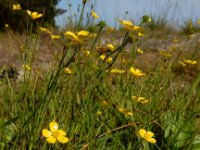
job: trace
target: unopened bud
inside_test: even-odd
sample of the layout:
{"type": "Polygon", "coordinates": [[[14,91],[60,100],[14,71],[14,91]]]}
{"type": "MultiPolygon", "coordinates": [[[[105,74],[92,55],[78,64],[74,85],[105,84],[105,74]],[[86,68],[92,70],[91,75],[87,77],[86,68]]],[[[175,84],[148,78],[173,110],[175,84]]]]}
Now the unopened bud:
{"type": "Polygon", "coordinates": [[[82,0],[82,3],[85,4],[86,4],[87,0],[82,0]]]}

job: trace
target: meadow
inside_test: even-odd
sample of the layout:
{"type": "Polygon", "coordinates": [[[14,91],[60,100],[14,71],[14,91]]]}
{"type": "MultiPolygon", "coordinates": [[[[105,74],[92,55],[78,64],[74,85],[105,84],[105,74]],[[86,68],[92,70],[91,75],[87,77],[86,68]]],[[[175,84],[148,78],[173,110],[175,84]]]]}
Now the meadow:
{"type": "MultiPolygon", "coordinates": [[[[88,24],[84,25],[84,11],[87,0],[83,0],[79,19],[62,30],[50,27],[38,26],[37,31],[30,28],[28,34],[19,34],[10,30],[9,25],[5,25],[5,32],[0,34],[0,53],[1,57],[0,64],[1,68],[0,77],[0,149],[20,150],[31,149],[41,150],[46,149],[89,150],[155,150],[200,150],[200,65],[199,61],[200,55],[200,21],[195,22],[188,21],[182,29],[177,30],[163,22],[146,15],[142,17],[139,24],[134,24],[132,20],[118,19],[119,29],[115,29],[107,25],[93,9],[91,12],[88,24]]],[[[42,13],[25,10],[32,20],[29,24],[36,22],[43,17],[42,13]]],[[[20,11],[24,8],[15,6],[12,11],[20,11]]]]}

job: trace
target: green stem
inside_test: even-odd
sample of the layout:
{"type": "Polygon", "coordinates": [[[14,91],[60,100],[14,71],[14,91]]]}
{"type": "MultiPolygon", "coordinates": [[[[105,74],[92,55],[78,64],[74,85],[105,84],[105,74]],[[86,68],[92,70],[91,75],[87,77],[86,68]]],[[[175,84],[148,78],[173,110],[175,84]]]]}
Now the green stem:
{"type": "Polygon", "coordinates": [[[81,12],[78,24],[77,29],[78,30],[79,30],[82,23],[83,18],[84,10],[86,3],[83,3],[81,12]]]}
{"type": "Polygon", "coordinates": [[[103,28],[99,29],[98,33],[91,47],[91,51],[92,51],[99,37],[102,30],[102,29],[103,28]]]}

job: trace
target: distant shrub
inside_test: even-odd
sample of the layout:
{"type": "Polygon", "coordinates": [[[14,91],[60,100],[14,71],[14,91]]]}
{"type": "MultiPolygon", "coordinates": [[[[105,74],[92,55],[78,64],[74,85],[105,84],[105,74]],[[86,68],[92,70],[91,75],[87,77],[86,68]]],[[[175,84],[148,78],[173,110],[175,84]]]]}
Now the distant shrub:
{"type": "MultiPolygon", "coordinates": [[[[26,11],[29,10],[38,12],[44,14],[44,17],[40,18],[40,21],[42,21],[42,24],[46,24],[54,26],[55,24],[54,18],[55,16],[64,12],[64,10],[59,9],[55,8],[55,7],[60,0],[32,0],[34,1],[26,0],[15,0],[17,1],[9,0],[0,0],[0,30],[3,31],[5,27],[6,24],[8,24],[10,28],[14,30],[15,31],[22,32],[26,30],[27,29],[27,25],[30,24],[30,19],[32,19],[28,16],[26,11]],[[13,4],[20,4],[21,8],[21,10],[13,10],[13,4]]],[[[34,25],[33,27],[34,29],[37,25],[34,21],[34,25]]]]}
{"type": "Polygon", "coordinates": [[[181,26],[182,31],[184,34],[191,35],[195,33],[200,31],[200,25],[199,25],[195,23],[191,21],[193,20],[188,20],[183,23],[185,24],[181,26]]]}

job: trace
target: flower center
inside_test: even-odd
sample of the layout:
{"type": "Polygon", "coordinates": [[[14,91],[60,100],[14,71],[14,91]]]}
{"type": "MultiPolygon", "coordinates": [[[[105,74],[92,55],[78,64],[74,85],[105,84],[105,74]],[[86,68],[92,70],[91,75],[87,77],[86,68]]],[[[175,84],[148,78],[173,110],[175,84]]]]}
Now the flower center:
{"type": "Polygon", "coordinates": [[[56,131],[54,132],[52,132],[52,134],[56,139],[60,136],[60,132],[56,131]]]}
{"type": "Polygon", "coordinates": [[[150,135],[146,133],[144,136],[145,139],[148,139],[152,137],[150,135]]]}

